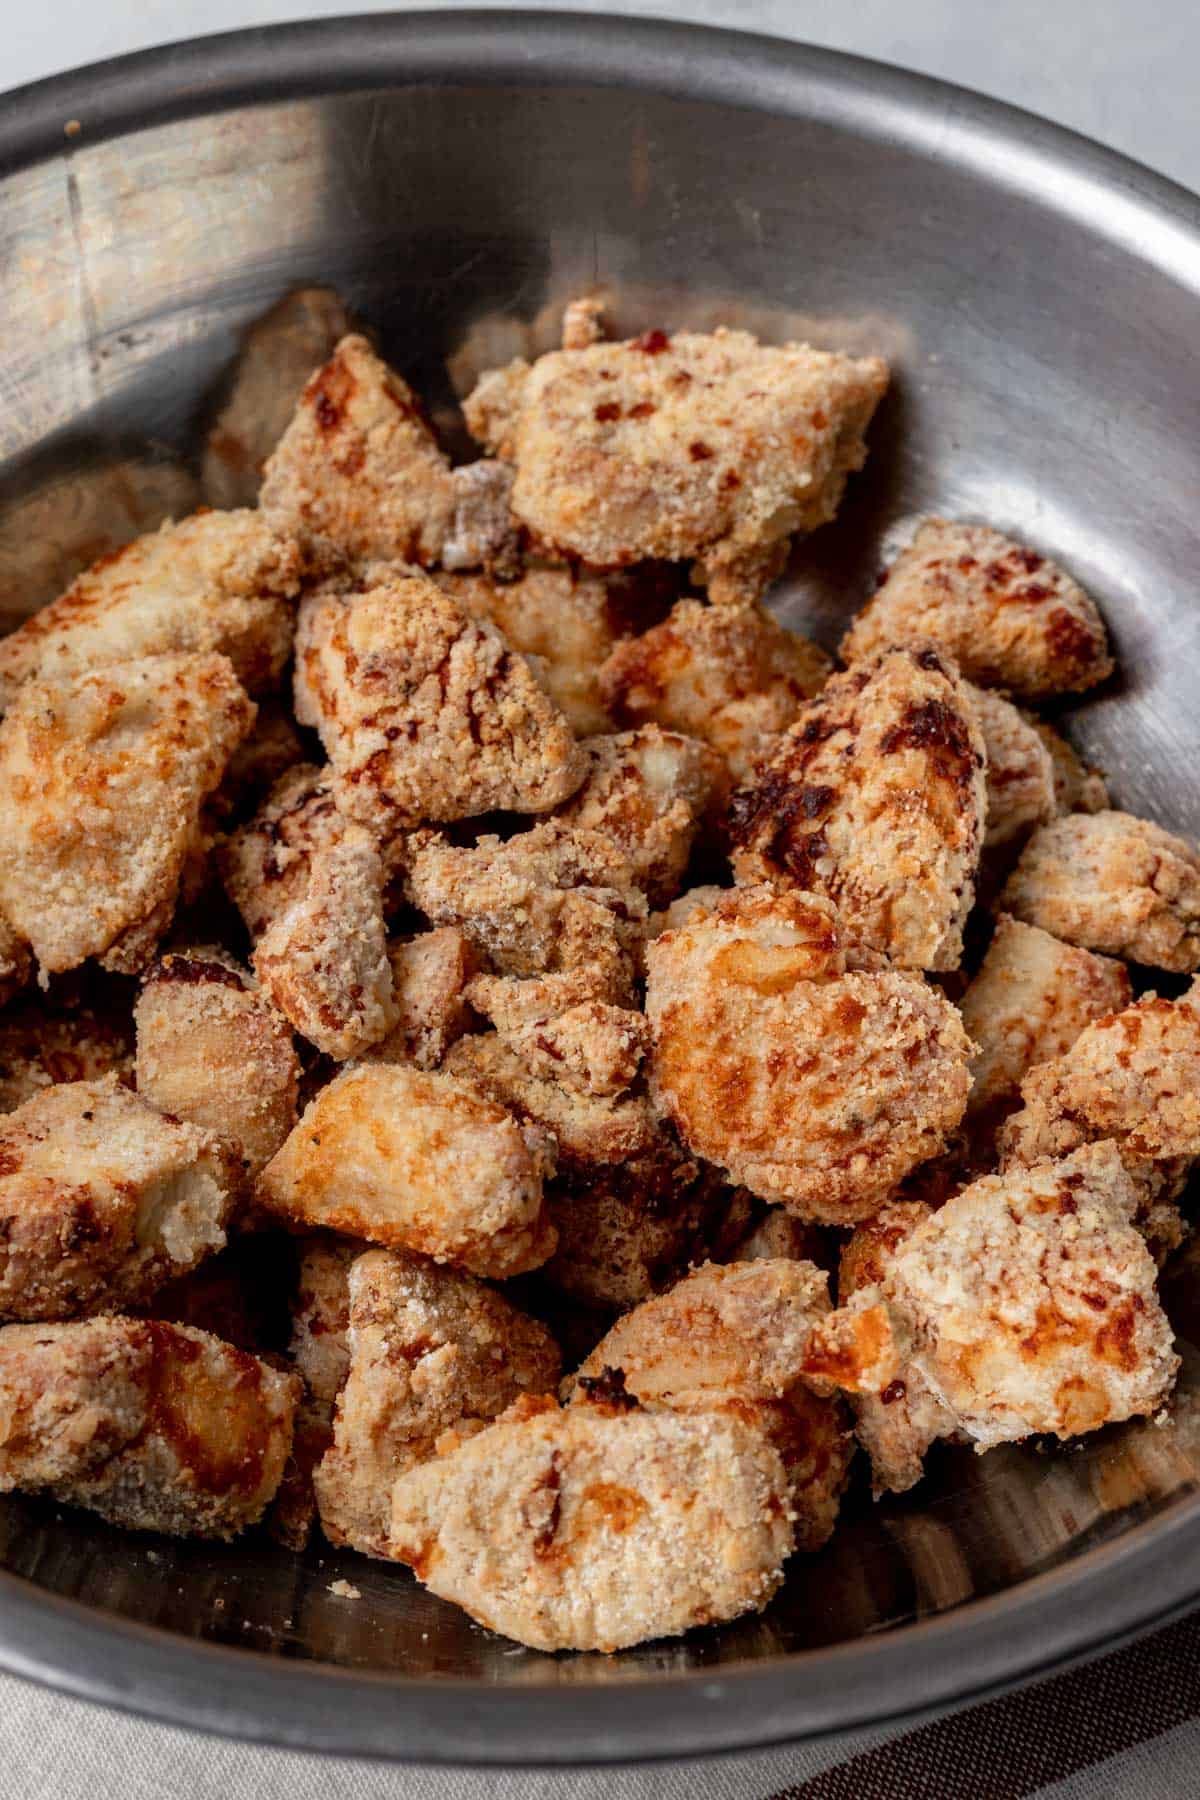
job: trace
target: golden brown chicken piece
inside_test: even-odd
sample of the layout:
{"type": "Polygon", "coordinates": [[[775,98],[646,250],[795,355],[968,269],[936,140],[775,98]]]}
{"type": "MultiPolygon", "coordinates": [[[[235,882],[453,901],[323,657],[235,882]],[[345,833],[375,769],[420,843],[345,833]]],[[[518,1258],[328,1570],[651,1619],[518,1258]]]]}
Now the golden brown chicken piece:
{"type": "Polygon", "coordinates": [[[545,1325],[523,1314],[499,1293],[473,1278],[382,1249],[361,1255],[349,1268],[348,1375],[337,1399],[333,1444],[314,1473],[321,1524],[329,1540],[380,1557],[389,1555],[392,1490],[400,1474],[435,1455],[439,1441],[449,1431],[464,1439],[491,1422],[522,1394],[541,1395],[554,1391],[561,1370],[559,1351],[545,1325]]]}
{"type": "Polygon", "coordinates": [[[1100,771],[1085,764],[1068,740],[1046,721],[1029,712],[1023,712],[1023,716],[1036,732],[1048,751],[1053,765],[1057,813],[1083,812],[1094,813],[1110,809],[1110,802],[1105,781],[1100,771]]]}
{"type": "Polygon", "coordinates": [[[976,1048],[971,1063],[972,1087],[967,1110],[968,1125],[989,1139],[1006,1113],[1016,1106],[1021,1083],[1028,1070],[1067,1051],[1088,1024],[1127,1005],[1132,997],[1128,974],[1121,963],[1066,944],[1037,928],[1002,914],[982,965],[963,996],[960,1009],[966,1031],[976,1048]]]}
{"type": "Polygon", "coordinates": [[[744,884],[768,881],[822,893],[835,903],[849,937],[888,954],[901,968],[953,970],[961,959],[963,926],[971,907],[986,815],[986,750],[969,691],[938,652],[928,649],[891,650],[831,679],[817,699],[808,703],[731,803],[729,818],[735,875],[744,884]]]}
{"type": "Polygon", "coordinates": [[[296,1122],[300,1069],[288,1023],[231,958],[205,950],[168,954],[152,965],[143,980],[134,1015],[137,1035],[137,1086],[139,1095],[160,1111],[195,1124],[225,1140],[237,1154],[248,1177],[256,1176],[282,1144],[296,1122]]]}
{"type": "Polygon", "coordinates": [[[477,1024],[468,993],[480,967],[476,951],[466,936],[454,927],[447,926],[390,942],[386,950],[391,967],[396,1023],[387,1035],[365,1054],[389,1062],[412,1062],[422,1069],[437,1069],[452,1044],[477,1024]]]}
{"type": "Polygon", "coordinates": [[[91,1081],[112,1072],[131,1081],[134,1063],[134,1036],[129,1020],[115,1012],[101,1011],[87,1005],[68,1010],[31,1000],[0,1015],[0,1114],[7,1113],[57,1083],[91,1081]]]}
{"type": "Polygon", "coordinates": [[[536,1267],[551,1254],[555,1243],[543,1206],[544,1137],[530,1144],[506,1110],[444,1073],[427,1073],[405,1065],[374,1062],[347,1070],[321,1089],[258,1182],[260,1202],[280,1219],[307,1229],[330,1229],[386,1247],[415,1251],[483,1276],[502,1278],[536,1267]]]}
{"type": "Polygon", "coordinates": [[[650,1638],[667,1636],[763,1607],[778,1587],[793,1540],[783,1463],[764,1433],[730,1416],[707,1412],[689,1416],[597,1404],[536,1410],[529,1404],[399,1478],[393,1493],[391,1556],[408,1563],[432,1592],[459,1605],[483,1625],[537,1649],[615,1650],[650,1638]]]}
{"type": "Polygon", "coordinates": [[[1056,796],[1054,764],[1049,749],[1036,729],[1013,704],[996,692],[978,687],[968,688],[983,735],[985,747],[987,799],[985,849],[997,849],[1027,834],[1032,827],[1056,817],[1059,809],[1056,796]]]}
{"type": "Polygon", "coordinates": [[[3,913],[0,913],[0,1008],[4,1007],[28,984],[33,972],[33,961],[28,944],[13,927],[3,913]]]}
{"type": "Polygon", "coordinates": [[[765,1200],[785,1204],[801,1218],[843,1224],[870,1214],[908,1172],[940,1150],[966,1106],[970,1045],[954,1007],[919,977],[899,970],[854,967],[831,903],[816,895],[758,888],[741,889],[648,946],[647,1012],[654,1032],[651,1086],[688,1146],[765,1200]]]}
{"type": "Polygon", "coordinates": [[[500,464],[481,463],[452,471],[429,428],[417,397],[402,379],[373,353],[365,338],[351,334],[340,341],[331,358],[308,379],[289,425],[265,466],[259,506],[272,529],[296,538],[327,558],[376,559],[464,568],[512,560],[514,533],[507,503],[512,474],[500,464]]]}
{"type": "Polygon", "coordinates": [[[1120,811],[1070,814],[1036,830],[999,898],[1000,908],[1071,943],[1173,972],[1191,973],[1200,967],[1200,855],[1192,845],[1151,822],[1120,811]]]}
{"type": "Polygon", "coordinates": [[[687,1413],[728,1411],[747,1424],[757,1424],[775,1444],[787,1470],[798,1548],[815,1551],[827,1541],[834,1528],[853,1450],[848,1420],[838,1404],[813,1392],[802,1377],[808,1342],[816,1321],[829,1312],[828,1277],[810,1263],[780,1259],[718,1265],[711,1262],[691,1272],[665,1293],[646,1300],[619,1319],[564,1386],[564,1396],[578,1402],[595,1390],[628,1393],[644,1406],[687,1413]]]}
{"type": "Polygon", "coordinates": [[[153,656],[217,651],[228,657],[240,682],[252,693],[277,684],[291,652],[296,600],[301,588],[301,559],[295,544],[275,536],[258,513],[250,511],[200,513],[139,538],[82,573],[59,599],[41,609],[0,642],[0,712],[10,706],[21,683],[32,677],[54,682],[153,656]]]}
{"type": "Polygon", "coordinates": [[[586,762],[567,721],[538,683],[527,662],[489,625],[476,623],[456,601],[420,572],[372,570],[366,579],[377,584],[353,593],[329,587],[309,597],[301,608],[296,644],[296,712],[301,722],[317,728],[333,767],[335,797],[340,809],[382,838],[425,820],[447,821],[500,809],[532,813],[550,811],[571,796],[586,774],[586,762]]]}
{"type": "Polygon", "coordinates": [[[734,782],[747,779],[770,739],[790,726],[800,706],[817,695],[831,672],[831,660],[818,646],[788,630],[758,603],[716,607],[686,598],[678,601],[666,621],[616,645],[600,671],[600,691],[611,716],[623,727],[653,722],[703,740],[723,758],[734,782]]]}
{"type": "Polygon", "coordinates": [[[93,955],[120,972],[135,972],[147,962],[170,920],[188,852],[198,838],[201,802],[217,787],[230,756],[253,724],[255,710],[223,655],[154,656],[96,674],[25,682],[0,726],[0,904],[48,973],[69,970],[93,955]]]}
{"type": "Polygon", "coordinates": [[[879,358],[854,359],[793,344],[773,349],[747,333],[720,329],[713,334],[648,332],[634,340],[556,352],[485,375],[463,405],[469,428],[486,447],[516,465],[511,501],[515,517],[551,552],[604,567],[652,558],[692,561],[712,600],[741,601],[757,598],[782,565],[793,533],[812,530],[835,515],[849,474],[865,462],[864,433],[888,383],[888,368],[879,358]]]}
{"type": "Polygon", "coordinates": [[[999,686],[1028,699],[1090,688],[1108,677],[1114,667],[1102,618],[1088,595],[1059,566],[988,527],[929,518],[885,574],[877,594],[857,616],[841,645],[842,658],[851,664],[893,645],[933,642],[957,661],[965,677],[983,686],[999,686]]]}
{"type": "Polygon", "coordinates": [[[13,1325],[0,1330],[0,1491],[46,1492],[62,1503],[82,1506],[127,1529],[230,1539],[260,1518],[276,1489],[289,1451],[298,1387],[297,1379],[204,1332],[158,1321],[103,1317],[67,1324],[13,1325]]]}
{"type": "Polygon", "coordinates": [[[1200,989],[1195,985],[1176,1002],[1149,995],[1086,1026],[1063,1053],[1030,1069],[1021,1083],[1021,1108],[1004,1124],[999,1141],[1006,1167],[1023,1167],[1042,1157],[1066,1155],[1081,1145],[1102,1139],[1114,1142],[1141,1195],[1139,1221],[1159,1259],[1180,1243],[1183,1233],[1174,1204],[1200,1151],[1200,989]]]}
{"type": "Polygon", "coordinates": [[[26,1320],[62,1318],[141,1303],[169,1278],[187,1271],[225,1242],[225,1226],[233,1205],[239,1173],[234,1158],[212,1133],[161,1114],[110,1075],[92,1081],[61,1084],[45,1090],[0,1120],[0,1318],[26,1320]]]}
{"type": "Polygon", "coordinates": [[[363,828],[349,825],[337,841],[315,849],[309,861],[307,891],[274,919],[259,940],[253,955],[254,970],[265,992],[291,1026],[326,1055],[340,1062],[361,1054],[391,1033],[398,1020],[384,914],[384,865],[373,840],[363,828]]]}
{"type": "Polygon", "coordinates": [[[932,1436],[960,1434],[981,1450],[1037,1434],[1071,1437],[1122,1419],[1155,1412],[1170,1392],[1180,1362],[1155,1289],[1155,1265],[1133,1221],[1138,1195],[1113,1143],[1087,1144],[1068,1157],[981,1178],[901,1237],[893,1255],[882,1251],[880,1279],[855,1291],[848,1308],[815,1329],[808,1354],[811,1374],[829,1374],[837,1385],[875,1393],[881,1405],[860,1417],[859,1429],[872,1458],[877,1488],[900,1491],[914,1484],[932,1436]],[[891,1374],[884,1355],[867,1356],[860,1376],[844,1351],[844,1326],[877,1321],[891,1346],[891,1374]],[[913,1400],[921,1402],[909,1416],[913,1430],[907,1442],[893,1420],[878,1434],[889,1400],[913,1400]]]}

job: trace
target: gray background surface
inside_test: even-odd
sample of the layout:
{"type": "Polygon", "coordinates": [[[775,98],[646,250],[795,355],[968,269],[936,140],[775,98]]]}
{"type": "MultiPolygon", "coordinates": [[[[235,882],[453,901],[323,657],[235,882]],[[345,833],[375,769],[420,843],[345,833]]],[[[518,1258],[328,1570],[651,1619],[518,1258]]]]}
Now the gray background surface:
{"type": "MultiPolygon", "coordinates": [[[[769,32],[872,56],[972,86],[1090,134],[1196,189],[1200,186],[1200,0],[907,0],[652,0],[647,5],[575,2],[578,11],[662,15],[769,32]]],[[[629,1773],[521,1776],[388,1769],[226,1744],[100,1712],[0,1677],[0,1737],[4,1792],[18,1800],[289,1800],[483,1800],[719,1800],[765,1796],[884,1738],[884,1733],[754,1757],[629,1773]]],[[[301,0],[23,0],[4,19],[0,88],[14,87],[90,61],[193,35],[302,17],[395,10],[366,0],[305,5],[301,0]]],[[[1200,1727],[1190,1725],[1044,1793],[1043,1800],[1183,1800],[1196,1794],[1200,1727]]]]}

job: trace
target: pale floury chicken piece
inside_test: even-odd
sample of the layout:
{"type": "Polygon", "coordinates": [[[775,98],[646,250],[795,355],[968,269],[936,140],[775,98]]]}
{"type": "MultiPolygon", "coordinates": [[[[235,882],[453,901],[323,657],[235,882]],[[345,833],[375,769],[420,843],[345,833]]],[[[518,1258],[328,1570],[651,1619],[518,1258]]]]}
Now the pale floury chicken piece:
{"type": "Polygon", "coordinates": [[[983,736],[986,756],[986,831],[983,845],[989,850],[999,848],[1027,834],[1035,826],[1056,817],[1059,810],[1056,795],[1054,765],[1050,751],[1038,732],[1013,704],[996,692],[977,687],[968,687],[983,736]]]}
{"type": "Polygon", "coordinates": [[[451,1046],[477,1023],[468,994],[479,969],[479,958],[470,940],[454,926],[445,926],[410,937],[391,940],[386,949],[391,967],[396,1024],[366,1055],[387,1061],[412,1062],[422,1069],[437,1069],[451,1046]]]}
{"type": "Polygon", "coordinates": [[[468,426],[487,447],[515,464],[512,512],[539,542],[561,556],[575,556],[598,566],[620,566],[648,558],[691,561],[713,600],[756,599],[783,564],[792,534],[812,530],[835,516],[849,474],[865,462],[864,433],[888,383],[888,367],[879,357],[859,360],[794,344],[773,349],[744,332],[720,329],[711,334],[647,332],[637,339],[555,352],[487,374],[463,404],[468,426]]]}
{"type": "Polygon", "coordinates": [[[698,739],[651,724],[630,731],[593,737],[584,747],[588,762],[587,775],[577,794],[557,813],[557,821],[571,830],[595,831],[614,842],[628,856],[630,882],[646,893],[650,906],[665,906],[676,896],[701,822],[722,777],[717,755],[698,739]]]}
{"type": "Polygon", "coordinates": [[[381,1558],[389,1554],[392,1491],[399,1475],[436,1454],[439,1441],[450,1431],[462,1440],[489,1424],[524,1393],[539,1396],[554,1391],[562,1367],[559,1352],[548,1330],[480,1280],[382,1249],[364,1254],[349,1267],[348,1374],[337,1401],[332,1444],[315,1473],[315,1486],[323,1531],[330,1540],[381,1558]]]}
{"type": "Polygon", "coordinates": [[[1088,594],[1056,564],[987,527],[929,518],[885,574],[876,595],[858,615],[840,646],[843,658],[851,664],[894,644],[935,643],[955,659],[966,677],[982,686],[999,686],[1027,699],[1090,688],[1108,677],[1114,667],[1103,622],[1088,594]]]}
{"type": "Polygon", "coordinates": [[[103,1317],[66,1324],[8,1326],[0,1331],[0,1491],[41,1492],[62,1503],[86,1507],[123,1528],[209,1538],[231,1538],[261,1518],[279,1483],[288,1456],[299,1383],[293,1377],[201,1330],[151,1320],[103,1317]]]}
{"type": "Polygon", "coordinates": [[[646,1010],[655,1034],[651,1077],[654,1093],[692,1151],[726,1170],[732,1180],[810,1220],[844,1224],[869,1215],[907,1173],[941,1150],[967,1104],[969,1043],[956,1010],[939,992],[912,973],[856,963],[831,904],[820,896],[758,887],[736,891],[648,945],[646,1010]]]}
{"type": "Polygon", "coordinates": [[[1000,908],[1071,943],[1173,972],[1190,973],[1200,967],[1200,855],[1190,843],[1153,823],[1118,810],[1066,815],[1038,829],[1027,844],[999,899],[1000,908]]]}
{"type": "Polygon", "coordinates": [[[628,1393],[644,1406],[682,1412],[729,1411],[745,1423],[759,1426],[777,1447],[787,1470],[798,1548],[815,1551],[827,1541],[834,1528],[853,1450],[848,1420],[839,1404],[814,1392],[802,1377],[808,1342],[816,1322],[829,1311],[828,1277],[810,1263],[778,1258],[720,1265],[709,1263],[691,1272],[665,1293],[644,1301],[617,1321],[563,1388],[576,1403],[593,1392],[628,1393]]]}
{"type": "Polygon", "coordinates": [[[211,505],[230,507],[256,503],[264,464],[289,423],[300,396],[313,371],[327,359],[352,326],[341,298],[329,288],[307,287],[290,292],[250,327],[243,342],[224,403],[208,434],[202,464],[204,491],[211,505]]]}
{"type": "Polygon", "coordinates": [[[202,950],[164,954],[146,973],[135,1008],[138,1094],[159,1110],[199,1126],[229,1142],[250,1177],[256,1176],[280,1147],[296,1122],[300,1069],[289,1024],[243,970],[225,956],[202,950]]]}
{"type": "Polygon", "coordinates": [[[257,512],[201,512],[135,540],[81,574],[59,599],[41,609],[0,642],[0,711],[8,708],[22,682],[34,676],[51,682],[151,656],[218,651],[228,657],[242,685],[253,693],[277,684],[290,655],[303,564],[296,544],[275,535],[257,512]]]}
{"type": "Polygon", "coordinates": [[[144,967],[171,918],[187,856],[200,837],[200,808],[217,785],[235,747],[249,732],[255,713],[225,656],[208,654],[152,657],[94,674],[25,682],[0,726],[0,903],[47,973],[61,972],[95,956],[122,973],[144,967]]]}
{"type": "Polygon", "coordinates": [[[802,707],[794,722],[732,799],[729,815],[735,875],[740,883],[771,882],[821,893],[835,903],[848,937],[887,954],[900,968],[954,970],[961,959],[963,927],[972,905],[986,816],[985,744],[969,691],[941,654],[928,648],[892,650],[831,679],[818,698],[802,707]]]}
{"type": "Polygon", "coordinates": [[[384,913],[385,872],[380,854],[368,831],[351,825],[337,842],[315,850],[310,860],[306,892],[268,925],[253,953],[254,970],[265,992],[291,1026],[326,1055],[340,1062],[359,1055],[388,1036],[398,1022],[384,913]]]}
{"type": "Polygon", "coordinates": [[[471,988],[478,1002],[532,1074],[591,1095],[621,1094],[633,1086],[651,1041],[648,1022],[642,1012],[590,999],[545,1016],[525,1017],[519,990],[527,985],[500,977],[483,977],[471,988]]]}
{"type": "Polygon", "coordinates": [[[382,838],[423,821],[448,821],[501,809],[529,813],[548,812],[569,798],[584,778],[587,765],[568,722],[537,681],[528,663],[489,625],[475,622],[455,600],[419,571],[371,571],[368,579],[378,583],[359,592],[322,589],[302,603],[296,643],[296,712],[301,722],[317,728],[334,770],[336,802],[343,811],[382,838]]]}
{"type": "Polygon", "coordinates": [[[1181,999],[1173,1001],[1149,995],[1086,1026],[1063,1053],[1030,1069],[1021,1083],[1021,1107],[1005,1124],[998,1138],[1006,1166],[1025,1166],[1041,1157],[1064,1155],[1081,1145],[1102,1139],[1114,1142],[1140,1194],[1139,1222],[1160,1259],[1180,1242],[1183,1232],[1174,1204],[1200,1151],[1200,991],[1195,984],[1181,999]]]}
{"type": "Polygon", "coordinates": [[[131,1080],[134,1062],[134,1037],[127,1016],[87,1006],[66,1010],[31,1000],[0,1014],[0,1113],[7,1113],[58,1083],[94,1080],[111,1072],[131,1080]]]}
{"type": "Polygon", "coordinates": [[[33,972],[33,961],[29,946],[4,915],[0,912],[0,1008],[5,1006],[28,984],[33,972]]]}
{"type": "Polygon", "coordinates": [[[259,504],[270,526],[324,553],[356,560],[378,559],[465,568],[513,559],[513,527],[508,504],[511,473],[501,465],[483,462],[453,471],[437,444],[415,393],[373,351],[365,339],[352,334],[342,339],[331,358],[308,379],[289,425],[265,466],[259,504]]]}
{"type": "Polygon", "coordinates": [[[232,1154],[213,1133],[161,1114],[112,1075],[50,1087],[0,1119],[0,1318],[23,1320],[53,1319],[141,1304],[170,1278],[186,1272],[225,1243],[225,1227],[236,1197],[240,1171],[232,1154]]]}
{"type": "Polygon", "coordinates": [[[1038,928],[1002,914],[982,964],[959,1004],[963,1023],[975,1049],[971,1065],[972,1087],[967,1110],[968,1123],[989,1134],[1018,1102],[1020,1084],[1030,1069],[1067,1051],[1087,1025],[1128,1005],[1132,997],[1128,975],[1122,963],[1064,943],[1038,928]]]}
{"type": "Polygon", "coordinates": [[[600,691],[614,720],[625,727],[653,722],[702,739],[721,755],[733,780],[745,780],[770,739],[790,726],[800,705],[818,694],[831,672],[831,660],[818,646],[788,630],[758,603],[712,607],[690,598],[678,601],[666,621],[616,646],[600,671],[600,691]]]}
{"type": "Polygon", "coordinates": [[[260,1177],[256,1194],[264,1207],[291,1225],[337,1231],[384,1247],[411,1250],[485,1277],[505,1278],[538,1266],[554,1251],[554,1235],[544,1210],[545,1137],[536,1133],[529,1142],[509,1112],[448,1074],[425,1072],[406,1065],[374,1062],[344,1071],[317,1093],[288,1139],[260,1177]]]}
{"type": "Polygon", "coordinates": [[[1038,1434],[1071,1437],[1129,1417],[1154,1413],[1170,1393],[1180,1363],[1156,1291],[1154,1262],[1133,1221],[1139,1196],[1114,1144],[1100,1141],[1065,1157],[981,1178],[906,1232],[901,1223],[895,1250],[879,1252],[880,1275],[855,1291],[848,1306],[815,1328],[807,1361],[812,1376],[877,1396],[880,1406],[860,1417],[859,1428],[872,1458],[877,1489],[904,1490],[919,1477],[923,1455],[936,1436],[962,1435],[980,1451],[1038,1434]],[[889,1399],[912,1409],[888,1418],[889,1399]]]}
{"type": "Polygon", "coordinates": [[[537,1410],[527,1401],[508,1416],[399,1478],[393,1493],[391,1556],[407,1563],[432,1592],[459,1605],[481,1624],[533,1648],[611,1651],[762,1608],[778,1588],[793,1541],[786,1474],[778,1452],[761,1431],[717,1412],[684,1415],[596,1404],[537,1410]]]}
{"type": "Polygon", "coordinates": [[[1024,711],[1022,715],[1037,733],[1050,755],[1054,773],[1056,809],[1058,813],[1084,812],[1091,813],[1109,810],[1111,805],[1105,781],[1100,771],[1084,763],[1070,742],[1049,723],[1030,712],[1024,711]]]}

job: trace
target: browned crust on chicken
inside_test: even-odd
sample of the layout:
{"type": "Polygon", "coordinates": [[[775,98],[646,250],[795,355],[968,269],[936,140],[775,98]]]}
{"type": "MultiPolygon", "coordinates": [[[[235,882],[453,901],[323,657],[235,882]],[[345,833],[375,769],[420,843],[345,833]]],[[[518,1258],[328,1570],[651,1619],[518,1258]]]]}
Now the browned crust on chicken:
{"type": "Polygon", "coordinates": [[[994,691],[971,686],[970,693],[985,743],[987,800],[985,848],[992,851],[1023,837],[1036,825],[1054,818],[1060,809],[1057,803],[1054,766],[1050,750],[1037,730],[1013,704],[994,691]]]}
{"type": "Polygon", "coordinates": [[[84,1006],[71,1010],[51,1008],[32,1000],[8,1011],[0,1019],[0,1113],[7,1113],[56,1083],[94,1080],[111,1072],[126,1078],[132,1077],[134,1045],[133,1032],[128,1020],[116,1012],[84,1006]]]}

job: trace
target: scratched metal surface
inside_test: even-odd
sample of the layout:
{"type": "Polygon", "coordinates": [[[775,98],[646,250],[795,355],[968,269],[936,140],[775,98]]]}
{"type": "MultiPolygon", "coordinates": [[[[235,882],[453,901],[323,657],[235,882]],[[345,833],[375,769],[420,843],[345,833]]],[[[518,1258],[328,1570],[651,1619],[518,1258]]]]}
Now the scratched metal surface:
{"type": "MultiPolygon", "coordinates": [[[[483,366],[551,343],[560,304],[583,283],[604,283],[620,329],[722,322],[890,356],[897,378],[842,517],[800,549],[776,598],[784,617],[833,642],[904,522],[931,508],[986,518],[1065,560],[1104,604],[1123,677],[1071,716],[1074,737],[1107,772],[1118,803],[1200,835],[1197,570],[1200,566],[1200,442],[1194,376],[1200,242],[1186,196],[1141,187],[1125,166],[957,94],[856,64],[624,25],[621,44],[543,19],[537,32],[486,51],[439,26],[442,63],[394,20],[335,78],[361,90],[212,110],[97,141],[89,122],[55,154],[0,179],[0,627],[21,617],[100,551],[203,499],[205,443],[251,327],[297,286],[332,285],[454,431],[454,398],[483,366]]],[[[867,1662],[843,1669],[841,1698],[807,1652],[884,1636],[1072,1564],[1179,1511],[1200,1480],[1200,1412],[1193,1359],[1166,1428],[1135,1424],[1055,1455],[1033,1446],[975,1457],[946,1451],[916,1495],[875,1508],[860,1490],[831,1549],[802,1563],[763,1617],[608,1658],[542,1658],[489,1636],[392,1569],[320,1548],[300,1559],[257,1540],[219,1547],[131,1539],[92,1519],[18,1499],[0,1506],[0,1565],[40,1588],[181,1636],[349,1670],[471,1680],[515,1696],[621,1687],[653,1694],[649,1715],[596,1725],[587,1745],[598,1756],[755,1740],[916,1703],[896,1661],[874,1701],[867,1662]],[[735,1671],[750,1662],[801,1672],[737,1721],[678,1715],[647,1676],[735,1671]],[[354,1605],[329,1593],[339,1575],[362,1590],[354,1605]]],[[[286,1726],[255,1713],[253,1675],[207,1719],[199,1702],[95,1669],[81,1673],[58,1637],[35,1672],[223,1728],[349,1748],[397,1748],[345,1698],[286,1726]]],[[[521,1746],[495,1715],[464,1708],[456,1722],[460,1754],[549,1756],[568,1741],[543,1711],[537,1741],[521,1746]]],[[[982,1681],[1078,1646],[1051,1587],[1043,1634],[975,1672],[982,1681]]],[[[332,38],[287,58],[278,39],[269,80],[311,92],[321,48],[338,64],[332,38]]],[[[402,1713],[407,1748],[453,1755],[454,1732],[427,1697],[423,1721],[402,1713]]],[[[158,70],[189,111],[218,75],[184,58],[158,70]]],[[[1192,1341],[1190,1267],[1185,1260],[1171,1288],[1184,1340],[1192,1341]]],[[[929,1654],[926,1700],[972,1681],[929,1654]]],[[[11,1589],[6,1655],[20,1666],[11,1589]]]]}

